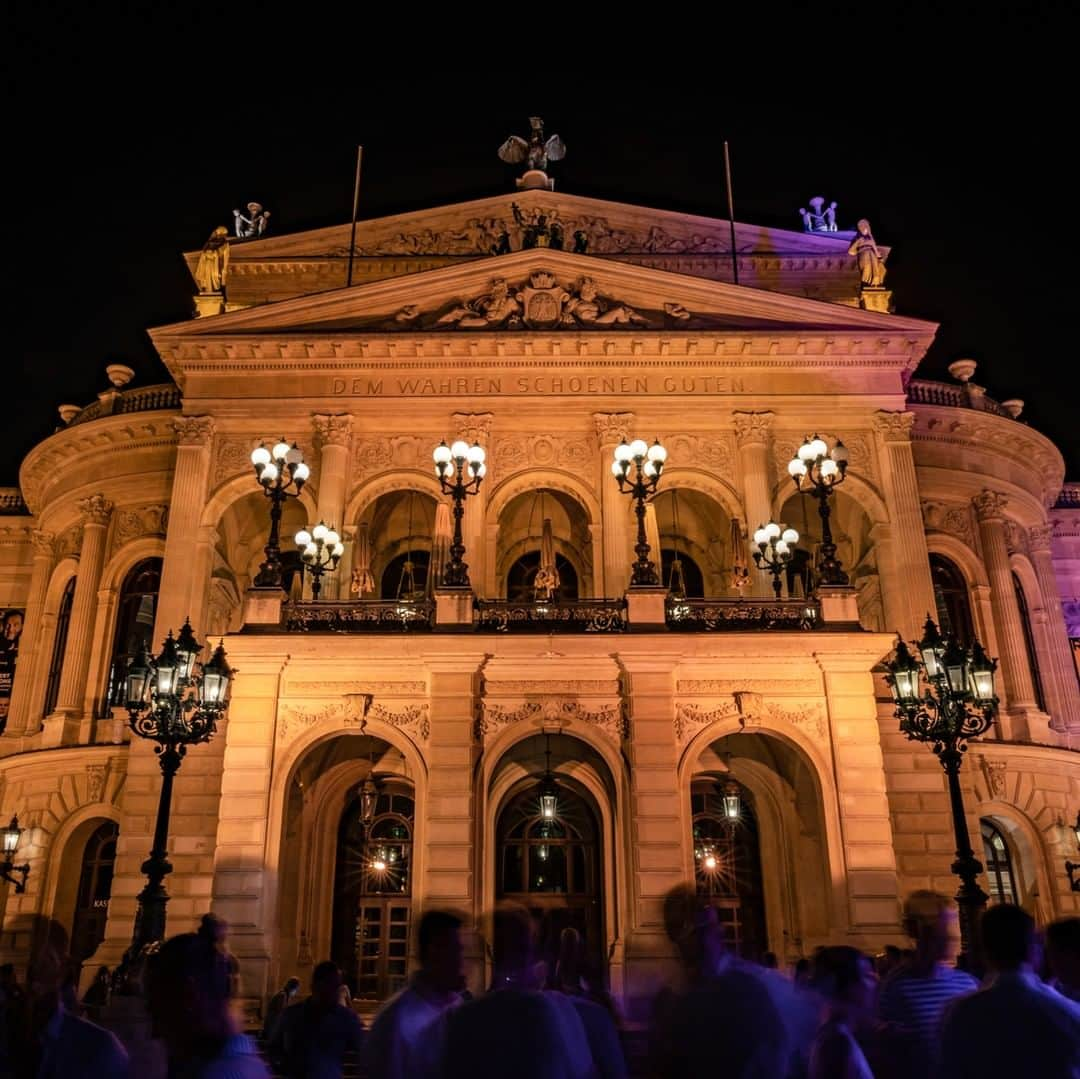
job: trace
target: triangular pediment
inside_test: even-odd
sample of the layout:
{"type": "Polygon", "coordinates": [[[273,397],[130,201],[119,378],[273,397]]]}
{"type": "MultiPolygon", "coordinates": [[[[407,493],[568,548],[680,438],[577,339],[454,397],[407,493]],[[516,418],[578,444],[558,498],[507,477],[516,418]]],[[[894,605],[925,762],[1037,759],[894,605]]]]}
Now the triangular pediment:
{"type": "Polygon", "coordinates": [[[263,305],[151,330],[155,342],[213,336],[288,335],[351,335],[570,332],[640,333],[659,332],[782,332],[903,336],[927,346],[936,328],[933,323],[826,302],[561,251],[531,249],[263,305]]]}

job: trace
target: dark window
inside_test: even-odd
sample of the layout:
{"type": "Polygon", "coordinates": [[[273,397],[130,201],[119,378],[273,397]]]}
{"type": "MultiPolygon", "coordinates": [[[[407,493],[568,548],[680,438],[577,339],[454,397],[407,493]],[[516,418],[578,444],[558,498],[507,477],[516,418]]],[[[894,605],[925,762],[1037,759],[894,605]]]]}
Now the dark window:
{"type": "Polygon", "coordinates": [[[685,598],[704,598],[704,585],[703,576],[697,563],[688,555],[665,547],[661,552],[662,584],[670,590],[677,590],[678,581],[672,577],[674,560],[680,562],[685,598]]]}
{"type": "Polygon", "coordinates": [[[1013,572],[1013,582],[1024,638],[1031,677],[1037,705],[1042,711],[1046,711],[1046,707],[1037,655],[1028,607],[1023,587],[1018,576],[1013,572]]]}
{"type": "Polygon", "coordinates": [[[929,558],[938,622],[943,634],[954,637],[961,646],[968,647],[974,636],[969,594],[966,582],[957,566],[950,560],[938,554],[930,554],[929,558]]]}
{"type": "Polygon", "coordinates": [[[1017,890],[1009,845],[1000,829],[988,819],[982,819],[981,824],[981,833],[983,841],[985,866],[989,886],[991,903],[1018,903],[1017,890]]]}
{"type": "Polygon", "coordinates": [[[79,967],[92,956],[104,938],[112,885],[118,833],[116,822],[106,821],[101,824],[90,837],[85,847],[77,893],[75,915],[72,929],[71,950],[74,961],[79,967]]]}
{"type": "Polygon", "coordinates": [[[110,671],[110,680],[105,699],[106,707],[125,704],[125,678],[130,661],[144,648],[153,653],[153,633],[161,576],[162,560],[156,557],[142,560],[131,568],[125,578],[120,592],[110,671]]]}
{"type": "Polygon", "coordinates": [[[49,667],[43,715],[50,716],[56,705],[59,691],[76,583],[76,577],[72,577],[68,582],[62,596],[57,617],[52,654],[49,667]]]}
{"type": "MultiPolygon", "coordinates": [[[[507,599],[512,602],[531,603],[537,598],[534,591],[535,578],[540,566],[540,551],[536,550],[525,554],[512,565],[507,576],[507,599]]],[[[579,596],[577,574],[571,563],[560,554],[555,554],[555,563],[560,579],[557,601],[575,601],[579,596]]]]}
{"type": "Polygon", "coordinates": [[[401,553],[390,561],[382,575],[380,591],[380,597],[385,600],[407,599],[418,600],[423,599],[427,592],[430,552],[422,549],[415,549],[401,553]]]}

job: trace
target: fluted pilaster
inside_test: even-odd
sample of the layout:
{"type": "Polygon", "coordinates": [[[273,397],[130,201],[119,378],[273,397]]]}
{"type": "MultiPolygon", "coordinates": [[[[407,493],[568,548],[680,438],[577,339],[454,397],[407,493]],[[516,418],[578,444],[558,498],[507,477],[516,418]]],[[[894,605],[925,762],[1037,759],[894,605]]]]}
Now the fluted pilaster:
{"type": "Polygon", "coordinates": [[[593,415],[598,440],[603,541],[603,582],[606,595],[612,597],[621,595],[628,586],[633,558],[629,514],[626,502],[611,471],[614,448],[624,439],[629,440],[632,436],[631,428],[635,418],[633,412],[599,413],[593,415]]]}
{"type": "Polygon", "coordinates": [[[465,560],[469,566],[469,575],[475,593],[486,579],[486,566],[488,554],[485,541],[485,522],[488,494],[492,487],[493,472],[497,464],[491,453],[491,427],[494,417],[491,412],[477,413],[454,413],[451,418],[454,437],[462,439],[471,445],[476,442],[488,453],[487,472],[477,494],[466,499],[462,524],[463,537],[466,548],[465,560]]]}
{"type": "Polygon", "coordinates": [[[36,685],[38,673],[41,669],[41,634],[42,618],[48,586],[55,562],[55,535],[49,531],[38,529],[31,533],[34,550],[29,591],[25,608],[23,633],[21,637],[18,660],[4,733],[14,736],[26,734],[33,698],[32,687],[36,685]]]}
{"type": "Polygon", "coordinates": [[[771,578],[754,567],[753,555],[756,551],[752,538],[754,531],[771,519],[771,485],[769,465],[769,446],[775,414],[771,411],[753,412],[737,412],[733,413],[743,497],[747,551],[747,565],[751,568],[752,594],[758,596],[772,595],[771,578]]]}
{"type": "MultiPolygon", "coordinates": [[[[316,518],[328,524],[343,534],[345,502],[347,491],[349,448],[351,441],[352,417],[344,414],[314,414],[313,419],[316,445],[319,451],[318,494],[316,518]]],[[[323,595],[328,599],[347,595],[348,583],[341,573],[333,573],[326,577],[323,584],[323,595]]]]}

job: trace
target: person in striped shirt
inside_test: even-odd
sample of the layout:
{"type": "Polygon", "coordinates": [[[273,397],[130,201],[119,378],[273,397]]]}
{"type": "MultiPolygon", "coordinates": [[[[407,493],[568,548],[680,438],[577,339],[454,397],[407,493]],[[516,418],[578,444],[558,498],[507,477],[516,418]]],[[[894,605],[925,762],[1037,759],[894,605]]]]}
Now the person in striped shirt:
{"type": "Polygon", "coordinates": [[[978,989],[980,983],[971,975],[954,966],[960,943],[958,913],[953,901],[934,891],[920,890],[912,893],[904,903],[904,929],[914,942],[915,954],[911,960],[892,973],[881,986],[878,1003],[878,1016],[885,1025],[882,1034],[894,1076],[925,1077],[934,1073],[939,1055],[942,1017],[948,1003],[978,989]]]}

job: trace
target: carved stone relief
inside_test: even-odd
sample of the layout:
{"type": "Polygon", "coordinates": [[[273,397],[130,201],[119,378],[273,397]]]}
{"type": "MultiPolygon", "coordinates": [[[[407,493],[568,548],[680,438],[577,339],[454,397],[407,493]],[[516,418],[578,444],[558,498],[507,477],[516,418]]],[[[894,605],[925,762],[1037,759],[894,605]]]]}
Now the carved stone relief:
{"type": "Polygon", "coordinates": [[[414,704],[402,703],[400,709],[374,703],[374,696],[371,692],[345,693],[342,698],[319,707],[310,705],[283,705],[279,711],[277,730],[278,743],[285,744],[292,741],[303,731],[313,726],[346,727],[361,726],[369,716],[402,730],[415,740],[426,741],[430,734],[429,705],[425,702],[414,704]]]}
{"type": "Polygon", "coordinates": [[[785,679],[769,679],[755,678],[750,680],[744,679],[682,679],[677,682],[677,692],[681,695],[723,696],[745,691],[763,693],[796,694],[821,692],[821,681],[813,678],[785,679]]]}
{"type": "MultiPolygon", "coordinates": [[[[562,726],[572,719],[593,726],[612,741],[619,743],[629,735],[629,722],[621,701],[584,703],[580,700],[551,695],[544,692],[542,699],[528,700],[520,704],[496,704],[486,700],[482,701],[474,732],[477,740],[482,742],[502,728],[534,718],[539,719],[542,725],[562,726]]],[[[535,692],[538,683],[529,683],[535,692]]]]}
{"type": "Polygon", "coordinates": [[[164,536],[167,530],[168,516],[168,506],[163,504],[150,504],[118,511],[114,533],[114,547],[118,548],[129,541],[144,535],[164,536]]]}
{"type": "Polygon", "coordinates": [[[63,531],[55,542],[56,561],[69,557],[78,557],[81,550],[83,533],[81,524],[73,524],[63,531]]]}
{"type": "Polygon", "coordinates": [[[370,438],[358,440],[354,446],[352,458],[354,469],[365,474],[396,468],[410,468],[429,461],[431,450],[434,444],[431,439],[424,440],[414,436],[403,436],[390,438],[370,438]]]}
{"type": "Polygon", "coordinates": [[[818,742],[827,739],[828,728],[824,703],[819,700],[788,707],[773,700],[766,700],[760,693],[745,688],[746,683],[742,683],[743,688],[734,691],[731,699],[712,704],[690,701],[677,701],[674,725],[677,739],[681,744],[689,741],[700,727],[737,716],[741,727],[746,728],[761,726],[765,724],[790,724],[800,728],[818,742]]]}
{"type": "Polygon", "coordinates": [[[219,438],[216,443],[214,455],[213,482],[216,487],[225,480],[244,473],[251,469],[251,452],[258,441],[254,439],[219,438]]]}
{"type": "Polygon", "coordinates": [[[1024,529],[1012,519],[1006,518],[1004,522],[1004,526],[1007,548],[1010,554],[1028,554],[1028,538],[1024,529]]]}
{"type": "Polygon", "coordinates": [[[1007,784],[1007,763],[1002,760],[993,760],[983,757],[981,763],[989,794],[992,798],[999,799],[1005,797],[1007,784]]]}
{"type": "Polygon", "coordinates": [[[503,478],[517,471],[534,467],[559,468],[581,476],[593,487],[595,478],[595,449],[587,439],[566,439],[555,436],[540,435],[536,436],[505,437],[497,439],[494,448],[494,458],[503,478]]]}
{"type": "Polygon", "coordinates": [[[88,764],[85,769],[87,780],[87,803],[99,803],[104,801],[105,792],[110,766],[108,762],[104,764],[88,764]]]}
{"type": "Polygon", "coordinates": [[[927,530],[947,533],[955,536],[976,551],[975,529],[970,505],[935,501],[923,501],[922,506],[924,525],[927,530]]]}
{"type": "Polygon", "coordinates": [[[732,475],[734,471],[733,461],[734,451],[733,439],[730,432],[718,432],[700,436],[686,435],[677,435],[665,441],[669,454],[669,467],[704,467],[724,475],[732,475]]]}

